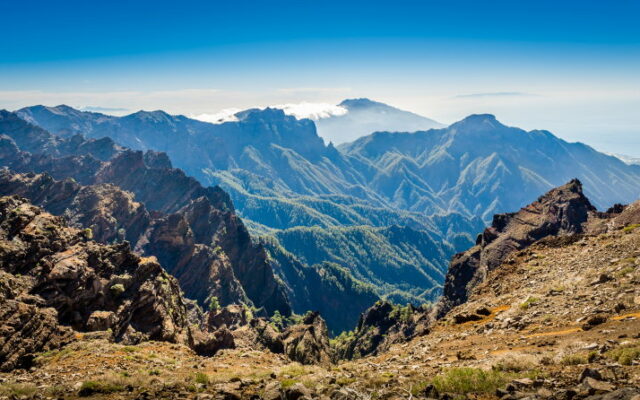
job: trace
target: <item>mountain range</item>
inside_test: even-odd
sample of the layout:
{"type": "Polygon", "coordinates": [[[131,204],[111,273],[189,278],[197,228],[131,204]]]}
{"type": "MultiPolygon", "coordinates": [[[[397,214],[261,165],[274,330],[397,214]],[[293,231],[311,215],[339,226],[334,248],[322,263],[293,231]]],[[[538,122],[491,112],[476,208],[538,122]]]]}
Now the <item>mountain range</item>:
{"type": "MultiPolygon", "coordinates": [[[[585,193],[599,209],[634,200],[640,195],[640,166],[629,165],[580,143],[569,143],[544,130],[527,131],[503,125],[492,115],[472,115],[447,127],[412,132],[384,131],[382,125],[371,125],[367,116],[391,113],[399,118],[406,114],[365,98],[341,102],[350,111],[342,116],[330,117],[332,124],[349,129],[354,125],[380,130],[338,147],[325,143],[317,133],[316,124],[322,127],[322,120],[298,119],[279,109],[250,109],[236,114],[236,121],[212,124],[158,111],[136,113],[122,117],[79,111],[66,106],[51,107],[35,106],[16,111],[20,117],[64,138],[80,133],[95,140],[107,136],[119,145],[138,150],[165,151],[172,163],[205,185],[218,185],[228,193],[238,213],[254,236],[258,236],[271,256],[287,254],[285,265],[316,269],[323,263],[347,270],[350,277],[379,296],[416,304],[435,300],[440,292],[449,257],[473,245],[476,233],[491,221],[492,214],[516,209],[530,202],[540,194],[575,177],[583,181],[585,193]]],[[[293,287],[281,273],[285,286],[293,287]]],[[[405,120],[406,126],[411,126],[412,117],[405,120]]]]}

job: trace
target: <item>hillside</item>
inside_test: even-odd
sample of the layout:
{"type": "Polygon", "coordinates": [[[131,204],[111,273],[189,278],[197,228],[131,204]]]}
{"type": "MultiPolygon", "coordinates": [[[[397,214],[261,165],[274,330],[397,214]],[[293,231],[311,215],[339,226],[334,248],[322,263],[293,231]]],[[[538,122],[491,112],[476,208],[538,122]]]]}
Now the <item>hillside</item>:
{"type": "Polygon", "coordinates": [[[446,264],[440,261],[451,257],[453,249],[436,241],[427,232],[414,230],[408,227],[393,226],[388,228],[373,228],[365,226],[338,228],[328,230],[315,227],[310,228],[302,227],[278,231],[275,236],[281,245],[305,263],[311,265],[327,261],[349,266],[355,278],[372,283],[379,295],[385,294],[400,304],[411,303],[420,304],[435,300],[438,295],[446,270],[446,264]]]}

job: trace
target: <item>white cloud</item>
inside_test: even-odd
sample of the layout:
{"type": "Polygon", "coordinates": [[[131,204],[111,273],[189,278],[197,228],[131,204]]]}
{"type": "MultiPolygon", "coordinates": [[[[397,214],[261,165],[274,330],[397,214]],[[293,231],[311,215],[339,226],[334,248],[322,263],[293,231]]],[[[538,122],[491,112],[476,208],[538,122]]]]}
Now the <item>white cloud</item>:
{"type": "MultiPolygon", "coordinates": [[[[320,103],[302,102],[300,103],[292,103],[268,106],[272,108],[282,109],[286,115],[294,116],[298,119],[308,118],[316,121],[320,119],[336,116],[345,115],[348,111],[346,108],[328,103],[320,103]]],[[[190,117],[199,120],[212,123],[220,123],[234,121],[238,120],[235,114],[243,110],[238,108],[227,108],[215,113],[190,114],[190,117]]],[[[264,109],[267,107],[254,107],[260,109],[264,109]]]]}
{"type": "Polygon", "coordinates": [[[236,108],[227,108],[229,109],[224,109],[216,113],[210,114],[205,113],[196,115],[190,115],[191,118],[206,122],[217,124],[227,122],[239,121],[235,115],[235,114],[243,110],[236,108]]]}
{"type": "Polygon", "coordinates": [[[284,110],[285,114],[294,116],[299,119],[305,118],[309,118],[313,120],[317,120],[328,117],[345,115],[348,111],[346,108],[340,106],[327,103],[316,103],[303,102],[299,103],[292,103],[273,106],[284,110]]]}

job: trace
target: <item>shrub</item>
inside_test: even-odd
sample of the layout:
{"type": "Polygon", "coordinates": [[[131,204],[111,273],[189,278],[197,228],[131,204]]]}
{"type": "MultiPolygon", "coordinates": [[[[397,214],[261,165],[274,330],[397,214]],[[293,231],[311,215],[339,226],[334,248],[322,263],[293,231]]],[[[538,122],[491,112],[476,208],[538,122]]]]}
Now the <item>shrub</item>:
{"type": "Polygon", "coordinates": [[[122,391],[125,389],[124,386],[117,383],[112,382],[84,381],[81,386],[78,394],[81,396],[90,396],[97,393],[106,394],[122,391]]]}
{"type": "Polygon", "coordinates": [[[280,381],[281,388],[285,389],[290,387],[299,382],[295,379],[289,378],[287,378],[280,381]]]}
{"type": "Polygon", "coordinates": [[[529,297],[526,301],[520,304],[520,308],[524,309],[525,310],[529,308],[534,305],[538,304],[540,301],[540,299],[536,297],[529,297]]]}
{"type": "Polygon", "coordinates": [[[640,227],[640,224],[630,224],[632,225],[625,226],[623,229],[624,232],[626,233],[630,233],[636,229],[636,228],[640,227]]]}
{"type": "Polygon", "coordinates": [[[133,353],[139,351],[137,350],[139,349],[134,346],[125,346],[121,349],[125,352],[128,353],[133,353]]]}
{"type": "Polygon", "coordinates": [[[481,369],[464,367],[452,368],[435,377],[432,382],[433,386],[440,392],[461,394],[476,393],[495,393],[496,389],[502,387],[508,383],[511,378],[508,374],[495,370],[486,371],[481,369]]]}
{"type": "Polygon", "coordinates": [[[18,383],[2,383],[0,386],[0,395],[3,396],[15,398],[29,397],[35,394],[37,388],[34,384],[26,383],[22,384],[18,383]]]}
{"type": "Polygon", "coordinates": [[[209,378],[207,374],[201,372],[197,372],[195,376],[195,382],[199,384],[207,385],[209,382],[209,378]]]}
{"type": "Polygon", "coordinates": [[[213,296],[212,296],[209,301],[209,310],[213,312],[214,312],[220,309],[220,304],[217,297],[213,296]]]}
{"type": "Polygon", "coordinates": [[[280,370],[280,374],[285,375],[287,375],[291,377],[297,377],[308,374],[309,373],[305,367],[297,364],[291,364],[285,367],[284,367],[280,370]]]}
{"type": "Polygon", "coordinates": [[[110,287],[110,290],[113,295],[117,297],[124,293],[125,289],[124,285],[120,283],[116,284],[114,284],[114,285],[110,287]]]}
{"type": "Polygon", "coordinates": [[[621,277],[628,274],[632,273],[635,271],[635,267],[633,266],[627,266],[625,267],[619,271],[617,275],[621,277]]]}
{"type": "Polygon", "coordinates": [[[640,346],[636,346],[622,347],[611,350],[605,354],[607,357],[612,359],[623,365],[631,365],[633,361],[640,358],[640,346]]]}
{"type": "Polygon", "coordinates": [[[561,364],[566,365],[575,365],[588,364],[589,362],[589,355],[587,354],[570,354],[572,355],[567,355],[562,358],[561,360],[561,364]]]}
{"type": "Polygon", "coordinates": [[[506,358],[501,361],[493,366],[492,367],[493,370],[503,372],[515,372],[517,373],[531,370],[535,368],[533,362],[522,359],[510,358],[506,358]]]}

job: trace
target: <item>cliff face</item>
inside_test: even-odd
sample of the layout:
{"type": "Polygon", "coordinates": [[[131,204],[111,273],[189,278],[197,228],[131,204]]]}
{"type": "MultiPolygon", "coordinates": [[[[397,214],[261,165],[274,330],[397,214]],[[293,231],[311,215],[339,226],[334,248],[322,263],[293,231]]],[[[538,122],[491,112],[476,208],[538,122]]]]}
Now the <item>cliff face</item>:
{"type": "Polygon", "coordinates": [[[477,238],[476,245],[468,250],[453,257],[446,278],[442,297],[435,310],[437,317],[442,317],[448,310],[466,301],[471,290],[486,278],[488,272],[500,265],[514,251],[520,250],[545,237],[577,234],[582,232],[590,214],[597,212],[583,193],[581,182],[575,179],[568,183],[550,191],[531,204],[514,213],[495,215],[491,226],[485,229],[477,238]]]}
{"type": "Polygon", "coordinates": [[[165,272],[154,259],[141,258],[133,253],[127,243],[103,245],[88,240],[89,232],[67,227],[62,218],[51,215],[20,197],[0,197],[0,272],[2,276],[0,310],[0,369],[5,370],[29,365],[34,353],[62,346],[74,339],[73,331],[107,331],[114,340],[126,343],[137,343],[143,340],[159,340],[193,345],[194,341],[187,317],[187,307],[176,280],[165,272]]]}
{"type": "Polygon", "coordinates": [[[186,176],[181,170],[173,168],[165,154],[153,152],[142,153],[118,148],[110,139],[85,140],[77,135],[63,140],[23,121],[13,114],[0,111],[0,165],[8,166],[13,172],[31,172],[48,174],[40,176],[24,175],[14,179],[9,172],[2,172],[2,194],[20,194],[58,215],[65,215],[70,223],[91,228],[97,240],[107,243],[124,240],[131,242],[134,248],[144,254],[156,256],[168,271],[177,275],[185,294],[203,304],[214,295],[223,303],[250,302],[270,314],[277,310],[286,315],[290,314],[291,309],[283,288],[277,283],[263,247],[253,243],[243,223],[236,215],[228,195],[218,187],[203,188],[195,179],[186,176]]]}

